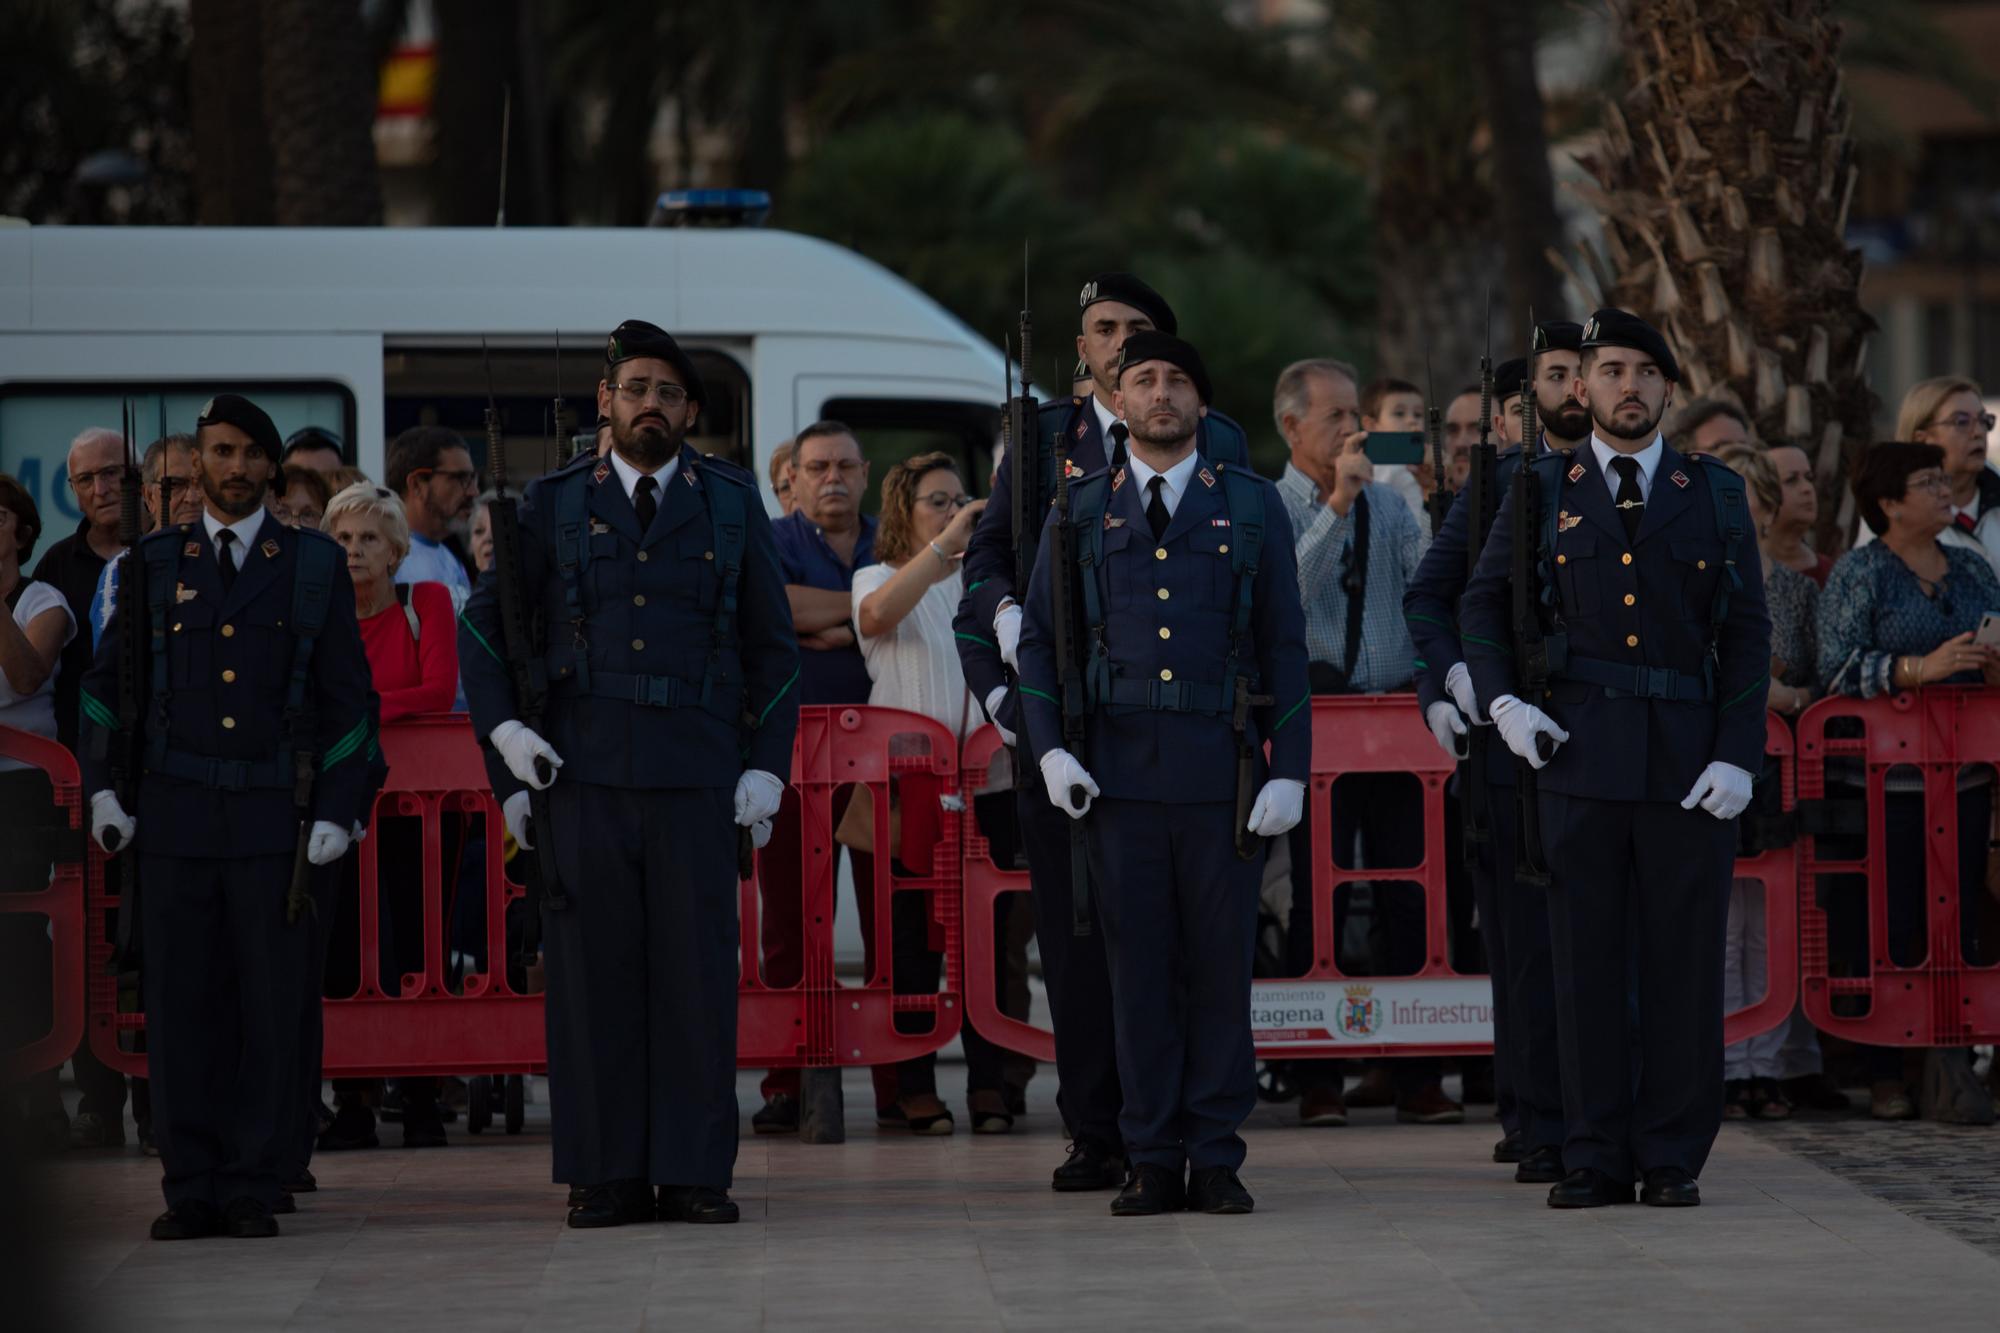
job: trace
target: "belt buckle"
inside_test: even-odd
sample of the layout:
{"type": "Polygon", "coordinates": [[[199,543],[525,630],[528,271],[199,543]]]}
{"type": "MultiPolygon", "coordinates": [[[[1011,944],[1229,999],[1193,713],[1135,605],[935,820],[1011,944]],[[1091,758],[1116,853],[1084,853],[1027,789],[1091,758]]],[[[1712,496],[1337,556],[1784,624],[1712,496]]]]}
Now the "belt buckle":
{"type": "Polygon", "coordinates": [[[1640,696],[1651,699],[1670,700],[1676,698],[1678,672],[1671,668],[1655,668],[1640,666],[1637,671],[1640,696]]]}
{"type": "Polygon", "coordinates": [[[239,793],[246,788],[248,761],[211,759],[209,763],[208,785],[216,789],[239,793]]]}
{"type": "Polygon", "coordinates": [[[678,683],[671,678],[654,675],[642,675],[635,678],[634,700],[638,705],[661,708],[671,708],[676,706],[674,686],[678,683]]]}

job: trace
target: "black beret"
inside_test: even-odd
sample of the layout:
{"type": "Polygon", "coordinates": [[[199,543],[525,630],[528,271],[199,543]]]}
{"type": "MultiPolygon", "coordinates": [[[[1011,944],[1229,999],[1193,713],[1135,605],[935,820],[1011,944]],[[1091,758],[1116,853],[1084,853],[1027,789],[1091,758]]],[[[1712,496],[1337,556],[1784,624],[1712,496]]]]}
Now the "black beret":
{"type": "Polygon", "coordinates": [[[669,333],[644,320],[625,320],[608,336],[605,351],[607,371],[626,360],[641,358],[660,359],[675,368],[690,399],[700,406],[705,406],[705,391],[692,361],[669,333]]]}
{"type": "Polygon", "coordinates": [[[1528,373],[1526,358],[1511,358],[1497,365],[1494,372],[1494,396],[1496,402],[1521,393],[1528,373]]]}
{"type": "Polygon", "coordinates": [[[1663,335],[1639,317],[1615,308],[1604,308],[1593,313],[1583,328],[1580,349],[1591,349],[1608,346],[1632,349],[1645,354],[1652,359],[1669,382],[1678,383],[1680,379],[1679,367],[1663,335]]]}
{"type": "Polygon", "coordinates": [[[1140,310],[1151,319],[1156,329],[1169,335],[1177,333],[1177,320],[1171,307],[1160,294],[1134,275],[1123,272],[1110,272],[1097,275],[1084,284],[1079,295],[1079,311],[1087,311],[1090,306],[1101,301],[1116,301],[1140,310]]]}
{"type": "Polygon", "coordinates": [[[231,393],[214,395],[204,404],[196,421],[196,431],[213,424],[230,424],[243,431],[253,443],[262,448],[271,462],[280,462],[282,450],[281,436],[271,418],[261,409],[244,397],[231,393]]]}
{"type": "Polygon", "coordinates": [[[1116,377],[1120,382],[1126,370],[1144,362],[1158,360],[1167,362],[1183,370],[1195,384],[1201,402],[1205,405],[1211,401],[1212,393],[1210,380],[1199,354],[1192,345],[1170,334],[1154,330],[1143,330],[1131,334],[1123,343],[1116,377]]]}
{"type": "Polygon", "coordinates": [[[1582,325],[1568,321],[1544,321],[1535,326],[1532,351],[1536,353],[1551,350],[1581,351],[1582,325]]]}

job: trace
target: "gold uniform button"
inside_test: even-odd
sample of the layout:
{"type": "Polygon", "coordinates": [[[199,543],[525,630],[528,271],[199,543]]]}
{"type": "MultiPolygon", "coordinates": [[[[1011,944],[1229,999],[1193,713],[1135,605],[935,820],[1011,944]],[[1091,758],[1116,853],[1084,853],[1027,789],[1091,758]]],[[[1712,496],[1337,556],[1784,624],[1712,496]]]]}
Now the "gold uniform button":
{"type": "Polygon", "coordinates": [[[1626,639],[1626,643],[1628,647],[1636,647],[1639,642],[1638,635],[1628,635],[1626,639]]]}
{"type": "Polygon", "coordinates": [[[173,626],[173,632],[178,633],[182,631],[182,622],[175,622],[173,626]]]}
{"type": "Polygon", "coordinates": [[[1173,675],[1171,669],[1162,668],[1159,674],[1159,679],[1163,681],[1172,681],[1173,675]]]}
{"type": "Polygon", "coordinates": [[[1621,564],[1629,566],[1632,562],[1633,558],[1631,553],[1628,552],[1621,555],[1621,564]]]}
{"type": "Polygon", "coordinates": [[[1628,593],[1623,598],[1624,604],[1628,606],[1632,606],[1636,604],[1636,596],[1628,593]]]}
{"type": "Polygon", "coordinates": [[[1706,570],[1706,560],[1697,560],[1697,570],[1706,570]]]}
{"type": "Polygon", "coordinates": [[[1158,631],[1159,638],[1163,640],[1169,639],[1173,636],[1170,628],[1163,626],[1158,631]]]}
{"type": "Polygon", "coordinates": [[[1164,547],[1158,547],[1154,553],[1156,560],[1166,560],[1168,553],[1164,547]]]}
{"type": "Polygon", "coordinates": [[[1169,590],[1165,588],[1157,589],[1157,598],[1162,601],[1171,599],[1169,590]]]}
{"type": "Polygon", "coordinates": [[[1567,556],[1564,554],[1558,554],[1556,561],[1558,565],[1565,565],[1567,562],[1567,556]]]}
{"type": "Polygon", "coordinates": [[[635,595],[632,603],[636,606],[643,607],[646,603],[645,595],[635,595]]]}
{"type": "Polygon", "coordinates": [[[634,651],[642,651],[645,647],[645,640],[636,638],[631,641],[631,646],[634,651]]]}
{"type": "Polygon", "coordinates": [[[233,683],[236,678],[236,674],[233,669],[226,669],[221,673],[221,677],[224,683],[233,683]]]}
{"type": "Polygon", "coordinates": [[[1218,545],[1218,552],[1225,555],[1229,553],[1229,548],[1228,544],[1224,543],[1218,545]]]}
{"type": "Polygon", "coordinates": [[[231,624],[225,624],[220,631],[224,638],[233,637],[236,628],[231,624]]]}
{"type": "Polygon", "coordinates": [[[712,561],[714,558],[714,554],[713,550],[708,550],[703,552],[703,559],[706,561],[712,561]]]}
{"type": "Polygon", "coordinates": [[[649,558],[648,552],[642,550],[636,553],[636,557],[639,562],[646,562],[649,558]]]}
{"type": "Polygon", "coordinates": [[[224,729],[234,729],[236,724],[233,717],[226,716],[221,719],[221,723],[224,729]]]}

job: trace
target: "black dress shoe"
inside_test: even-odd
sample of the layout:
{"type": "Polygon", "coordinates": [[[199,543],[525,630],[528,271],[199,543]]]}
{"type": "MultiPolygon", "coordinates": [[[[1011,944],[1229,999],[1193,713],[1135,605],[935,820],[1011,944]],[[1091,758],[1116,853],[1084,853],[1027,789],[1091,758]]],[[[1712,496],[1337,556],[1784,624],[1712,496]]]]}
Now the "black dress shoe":
{"type": "Polygon", "coordinates": [[[1580,1168],[1571,1172],[1549,1191],[1548,1206],[1561,1209],[1598,1207],[1630,1203],[1634,1194],[1630,1182],[1620,1182],[1593,1168],[1580,1168]]]}
{"type": "Polygon", "coordinates": [[[203,1200],[188,1200],[173,1206],[153,1221],[150,1231],[151,1239],[158,1241],[187,1240],[217,1235],[221,1231],[222,1218],[215,1206],[203,1200]]]}
{"type": "Polygon", "coordinates": [[[566,1223],[573,1228],[611,1227],[654,1220],[655,1214],[653,1191],[643,1181],[625,1180],[583,1188],[581,1201],[570,1207],[566,1223]]]}
{"type": "Polygon", "coordinates": [[[1252,1213],[1254,1201],[1233,1169],[1221,1166],[1195,1168],[1190,1174],[1186,1194],[1186,1205],[1189,1210],[1218,1215],[1236,1215],[1252,1213]]]}
{"type": "Polygon", "coordinates": [[[1529,1152],[1517,1165],[1514,1178],[1517,1183],[1534,1184],[1554,1184],[1564,1181],[1566,1174],[1563,1165],[1560,1148],[1552,1146],[1546,1146],[1529,1152]]]}
{"type": "Polygon", "coordinates": [[[705,1186],[682,1187],[661,1186],[658,1191],[657,1217],[662,1221],[728,1224],[739,1222],[739,1206],[723,1190],[705,1186]]]}
{"type": "Polygon", "coordinates": [[[1687,1207],[1698,1206],[1700,1202],[1699,1188],[1693,1178],[1684,1169],[1669,1167],[1646,1171],[1640,1198],[1645,1205],[1657,1207],[1687,1207]]]}
{"type": "Polygon", "coordinates": [[[271,1208],[257,1200],[246,1197],[238,1197],[227,1202],[223,1209],[223,1231],[233,1238],[270,1238],[279,1235],[279,1228],[271,1208]]]}
{"type": "Polygon", "coordinates": [[[369,1108],[357,1102],[348,1102],[339,1106],[334,1124],[317,1138],[317,1148],[322,1151],[337,1151],[379,1147],[374,1114],[369,1108]]]}
{"type": "Polygon", "coordinates": [[[1076,1140],[1068,1146],[1069,1159],[1052,1174],[1051,1187],[1058,1192],[1081,1192],[1117,1188],[1124,1178],[1124,1162],[1120,1154],[1102,1144],[1092,1140],[1076,1140]]]}
{"type": "Polygon", "coordinates": [[[1492,1153],[1492,1160],[1497,1163],[1508,1164],[1518,1163],[1524,1159],[1527,1153],[1523,1136],[1518,1130],[1507,1134],[1495,1144],[1492,1153]]]}
{"type": "Polygon", "coordinates": [[[1124,1187],[1111,1205],[1110,1211],[1115,1216],[1148,1216],[1180,1211],[1186,1206],[1186,1191],[1180,1172],[1152,1163],[1139,1163],[1133,1167],[1124,1187]]]}
{"type": "Polygon", "coordinates": [[[771,1096],[762,1108],[752,1115],[752,1131],[759,1135],[773,1135],[799,1132],[800,1108],[796,1097],[783,1093],[778,1093],[771,1096]]]}
{"type": "Polygon", "coordinates": [[[295,1199],[292,1193],[288,1190],[281,1189],[277,1202],[273,1206],[271,1210],[276,1215],[293,1214],[298,1211],[295,1199]]]}
{"type": "Polygon", "coordinates": [[[302,1169],[297,1175],[283,1183],[283,1188],[292,1194],[314,1192],[318,1189],[316,1178],[309,1169],[302,1169]]]}

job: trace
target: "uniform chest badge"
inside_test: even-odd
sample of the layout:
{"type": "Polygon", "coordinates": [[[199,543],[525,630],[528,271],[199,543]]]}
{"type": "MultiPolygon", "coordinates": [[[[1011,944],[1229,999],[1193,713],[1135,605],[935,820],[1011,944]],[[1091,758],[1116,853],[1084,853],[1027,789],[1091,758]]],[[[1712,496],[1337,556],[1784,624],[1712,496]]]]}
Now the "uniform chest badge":
{"type": "Polygon", "coordinates": [[[1567,479],[1572,483],[1579,481],[1585,474],[1586,470],[1580,462],[1573,465],[1567,474],[1567,479]]]}
{"type": "Polygon", "coordinates": [[[1227,518],[1214,518],[1208,521],[1211,527],[1227,528],[1231,527],[1231,520],[1227,518]]]}
{"type": "Polygon", "coordinates": [[[1206,468],[1202,468],[1198,474],[1200,479],[1206,487],[1211,489],[1216,485],[1216,480],[1213,474],[1206,468]]]}
{"type": "Polygon", "coordinates": [[[590,535],[607,535],[610,531],[609,524],[592,518],[588,525],[590,535]]]}
{"type": "Polygon", "coordinates": [[[1559,532],[1567,531],[1579,525],[1582,520],[1582,515],[1572,515],[1566,512],[1559,512],[1557,527],[1559,532]]]}
{"type": "Polygon", "coordinates": [[[695,471],[691,468],[683,468],[681,474],[687,485],[691,488],[698,488],[698,483],[695,471]]]}
{"type": "Polygon", "coordinates": [[[1112,476],[1111,488],[1114,493],[1123,485],[1126,478],[1126,473],[1125,469],[1121,468],[1112,476]]]}
{"type": "Polygon", "coordinates": [[[1064,470],[1065,476],[1072,479],[1081,477],[1085,472],[1074,460],[1065,458],[1064,463],[1064,470]]]}
{"type": "Polygon", "coordinates": [[[608,463],[600,463],[592,475],[593,482],[601,484],[610,474],[610,467],[608,463]]]}
{"type": "Polygon", "coordinates": [[[276,559],[280,552],[279,543],[274,539],[267,539],[262,543],[260,548],[267,559],[276,559]]]}
{"type": "Polygon", "coordinates": [[[1126,519],[1122,517],[1115,517],[1110,515],[1106,515],[1104,522],[1105,529],[1109,530],[1123,527],[1126,523],[1126,519]]]}
{"type": "Polygon", "coordinates": [[[1677,487],[1684,489],[1690,484],[1690,480],[1686,474],[1677,470],[1671,474],[1670,479],[1677,487]]]}
{"type": "Polygon", "coordinates": [[[1085,439],[1088,429],[1088,418],[1079,419],[1074,431],[1074,437],[1079,440],[1085,439]]]}
{"type": "Polygon", "coordinates": [[[191,541],[185,544],[183,552],[184,557],[190,558],[199,557],[201,553],[201,548],[199,542],[191,541]]]}
{"type": "Polygon", "coordinates": [[[198,594],[197,590],[189,588],[182,584],[176,583],[176,603],[182,603],[196,599],[198,594]]]}

